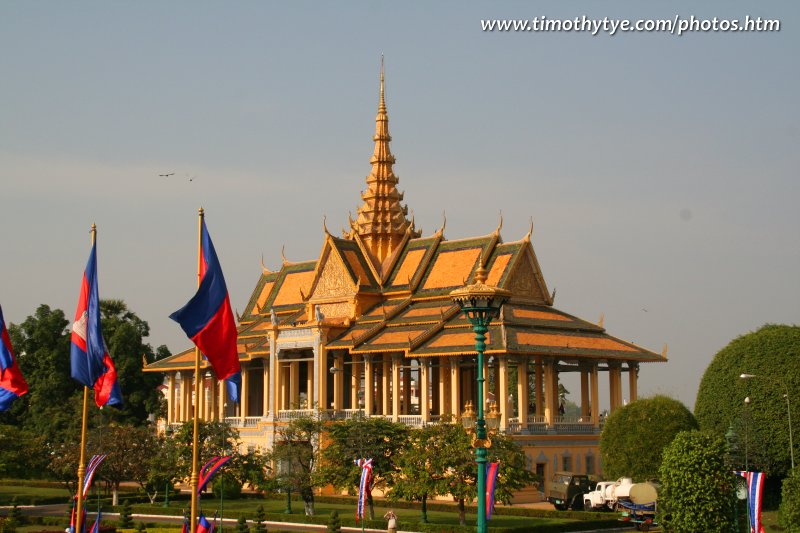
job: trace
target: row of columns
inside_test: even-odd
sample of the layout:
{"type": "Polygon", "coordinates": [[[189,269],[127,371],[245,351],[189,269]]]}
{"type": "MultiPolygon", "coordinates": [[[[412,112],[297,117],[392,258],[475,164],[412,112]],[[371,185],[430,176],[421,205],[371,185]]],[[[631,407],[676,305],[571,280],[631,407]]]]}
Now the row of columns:
{"type": "MultiPolygon", "coordinates": [[[[328,406],[328,367],[312,359],[283,361],[276,358],[274,380],[268,359],[260,368],[243,365],[241,399],[238,414],[243,420],[250,411],[249,377],[251,372],[263,372],[264,392],[261,396],[261,417],[282,410],[319,407],[340,410],[344,409],[345,379],[345,353],[339,352],[333,356],[332,405],[328,406]],[[301,385],[301,365],[305,365],[305,382],[301,385]],[[306,404],[301,404],[301,388],[305,390],[306,404]]],[[[362,356],[347,363],[351,368],[348,385],[349,403],[352,408],[363,408],[366,414],[391,415],[393,420],[411,412],[412,396],[412,362],[397,353],[362,356]]],[[[438,365],[431,366],[428,360],[420,359],[416,365],[419,413],[423,421],[430,421],[431,412],[459,417],[467,400],[475,401],[475,367],[461,367],[462,357],[438,358],[438,365]]],[[[536,360],[534,367],[535,415],[552,425],[559,415],[558,378],[558,360],[545,358],[536,360]]],[[[194,393],[192,373],[185,371],[178,375],[170,373],[167,384],[168,422],[176,422],[192,419],[194,393]]],[[[599,426],[599,371],[597,363],[579,365],[581,415],[599,426]]],[[[199,405],[201,420],[215,420],[225,418],[225,384],[204,371],[199,405]]],[[[497,402],[501,416],[501,427],[505,428],[512,414],[505,392],[508,388],[509,361],[507,356],[499,355],[495,382],[497,402]]],[[[515,398],[518,419],[525,424],[529,415],[528,364],[517,364],[518,377],[515,398]]],[[[608,362],[609,403],[611,412],[622,406],[622,363],[608,362]]],[[[629,362],[627,366],[629,395],[631,402],[637,398],[638,364],[629,362]]],[[[483,373],[488,376],[488,364],[483,373]]]]}

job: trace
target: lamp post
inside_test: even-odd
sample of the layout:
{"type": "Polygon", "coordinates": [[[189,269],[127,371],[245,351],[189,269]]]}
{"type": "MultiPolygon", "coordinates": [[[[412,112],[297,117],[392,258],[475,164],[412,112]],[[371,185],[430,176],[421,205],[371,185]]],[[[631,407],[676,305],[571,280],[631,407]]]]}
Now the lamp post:
{"type": "Polygon", "coordinates": [[[750,399],[748,395],[744,400],[745,408],[745,467],[745,471],[749,471],[749,419],[750,415],[749,410],[750,399]]]}
{"type": "Polygon", "coordinates": [[[477,469],[477,533],[487,533],[486,497],[486,473],[487,449],[491,444],[487,434],[486,421],[484,417],[484,386],[483,363],[486,335],[490,322],[498,316],[503,305],[511,296],[511,292],[495,287],[486,285],[487,272],[481,262],[475,274],[474,283],[451,292],[450,296],[461,309],[472,326],[475,337],[475,348],[477,352],[477,409],[475,420],[475,437],[472,444],[475,449],[477,469]]]}
{"type": "Polygon", "coordinates": [[[742,379],[753,379],[755,378],[766,379],[780,384],[784,390],[784,397],[786,401],[788,426],[789,432],[789,447],[791,463],[791,469],[794,470],[793,436],[792,431],[791,413],[790,406],[789,390],[787,385],[783,378],[773,378],[773,377],[744,373],[739,376],[742,379]]]}

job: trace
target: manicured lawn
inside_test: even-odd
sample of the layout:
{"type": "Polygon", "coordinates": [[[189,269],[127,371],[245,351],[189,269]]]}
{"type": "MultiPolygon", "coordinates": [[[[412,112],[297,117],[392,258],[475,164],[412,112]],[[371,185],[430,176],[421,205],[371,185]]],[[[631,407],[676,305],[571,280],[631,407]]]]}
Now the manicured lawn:
{"type": "Polygon", "coordinates": [[[70,496],[68,491],[63,487],[36,487],[23,485],[9,484],[10,485],[0,484],[0,505],[10,505],[12,499],[16,496],[19,505],[50,503],[66,503],[70,496]]]}

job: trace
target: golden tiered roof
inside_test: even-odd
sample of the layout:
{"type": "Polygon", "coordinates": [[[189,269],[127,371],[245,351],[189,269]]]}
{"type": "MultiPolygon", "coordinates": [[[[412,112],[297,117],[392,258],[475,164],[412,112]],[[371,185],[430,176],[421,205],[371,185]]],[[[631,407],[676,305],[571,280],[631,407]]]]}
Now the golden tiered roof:
{"type": "MultiPolygon", "coordinates": [[[[501,353],[532,357],[554,357],[569,364],[584,361],[666,362],[666,351],[659,354],[609,335],[601,324],[593,324],[554,308],[531,241],[531,230],[519,241],[503,243],[500,233],[503,221],[493,233],[480,237],[451,241],[445,239],[443,229],[428,237],[421,237],[406,216],[406,208],[400,205],[402,194],[397,191],[391,152],[384,92],[384,73],[381,65],[380,105],[376,121],[375,150],[371,159],[372,171],[367,179],[368,190],[362,193],[364,203],[345,238],[335,238],[325,228],[323,248],[317,260],[295,263],[284,260],[279,272],[263,271],[239,321],[239,359],[269,356],[269,336],[297,328],[320,327],[327,330],[327,349],[342,349],[354,354],[401,352],[407,357],[436,357],[474,353],[474,337],[470,325],[450,298],[451,291],[473,281],[481,265],[487,269],[487,283],[511,292],[511,298],[488,330],[486,354],[501,353]]],[[[191,368],[193,349],[147,365],[147,372],[191,368]]]]}

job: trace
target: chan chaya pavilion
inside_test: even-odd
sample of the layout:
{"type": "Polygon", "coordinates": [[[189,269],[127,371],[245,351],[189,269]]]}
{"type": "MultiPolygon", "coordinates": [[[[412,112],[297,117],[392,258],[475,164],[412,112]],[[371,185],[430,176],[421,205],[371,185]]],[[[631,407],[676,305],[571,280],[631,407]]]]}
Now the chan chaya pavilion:
{"type": "MultiPolygon", "coordinates": [[[[639,363],[666,361],[666,353],[659,354],[609,335],[601,324],[590,323],[555,308],[531,241],[531,232],[515,242],[503,242],[499,227],[487,235],[458,240],[446,240],[443,227],[430,236],[423,236],[410,218],[394,172],[382,70],[371,167],[356,218],[338,238],[324,228],[319,258],[297,263],[285,259],[279,271],[264,269],[238,322],[238,343],[242,372],[241,405],[226,402],[224,384],[216,379],[206,361],[202,361],[201,419],[224,420],[237,428],[246,446],[270,449],[277,429],[295,417],[321,411],[330,419],[346,418],[360,412],[418,426],[447,417],[459,417],[468,401],[476,405],[476,358],[472,328],[448,293],[471,282],[482,264],[488,273],[486,283],[508,290],[513,295],[489,328],[486,352],[487,397],[494,399],[500,430],[512,435],[525,450],[530,469],[547,478],[557,469],[600,475],[599,440],[601,425],[599,379],[608,379],[608,405],[611,412],[623,405],[623,388],[627,399],[636,400],[639,363]],[[580,373],[579,415],[565,416],[560,412],[559,375],[565,372],[580,373]]],[[[168,411],[161,427],[192,419],[194,348],[146,365],[144,371],[164,373],[168,411]]]]}

